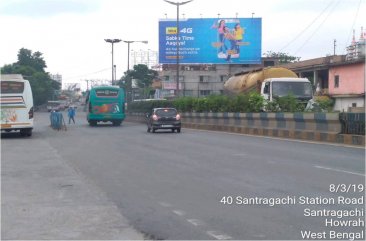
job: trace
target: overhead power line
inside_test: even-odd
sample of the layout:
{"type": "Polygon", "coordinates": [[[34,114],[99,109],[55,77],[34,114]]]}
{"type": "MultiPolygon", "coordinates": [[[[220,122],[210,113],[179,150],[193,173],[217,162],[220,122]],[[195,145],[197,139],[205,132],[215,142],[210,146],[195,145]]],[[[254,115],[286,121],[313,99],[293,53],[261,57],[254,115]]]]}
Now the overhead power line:
{"type": "Polygon", "coordinates": [[[77,78],[84,77],[88,75],[96,74],[99,73],[104,72],[108,70],[109,72],[110,68],[106,68],[93,72],[84,74],[76,76],[69,77],[64,80],[67,80],[77,78]]]}
{"type": "Polygon", "coordinates": [[[301,31],[296,35],[297,36],[285,45],[285,46],[280,49],[280,53],[281,52],[290,45],[294,42],[309,29],[325,12],[334,2],[335,1],[331,1],[322,11],[319,15],[315,18],[301,31]]]}
{"type": "Polygon", "coordinates": [[[339,4],[340,0],[338,0],[334,6],[333,4],[333,7],[328,14],[323,20],[320,24],[312,33],[309,37],[310,38],[307,38],[301,46],[301,47],[296,50],[294,54],[295,56],[308,42],[309,44],[309,41],[315,34],[320,28],[328,18],[333,12],[334,11],[336,6],[339,4]]]}
{"type": "Polygon", "coordinates": [[[359,0],[359,2],[356,12],[352,26],[350,30],[350,32],[348,36],[347,41],[345,44],[344,49],[344,51],[349,44],[350,44],[350,39],[352,35],[353,37],[353,29],[354,31],[356,21],[357,21],[359,10],[361,6],[362,0],[359,0]]]}

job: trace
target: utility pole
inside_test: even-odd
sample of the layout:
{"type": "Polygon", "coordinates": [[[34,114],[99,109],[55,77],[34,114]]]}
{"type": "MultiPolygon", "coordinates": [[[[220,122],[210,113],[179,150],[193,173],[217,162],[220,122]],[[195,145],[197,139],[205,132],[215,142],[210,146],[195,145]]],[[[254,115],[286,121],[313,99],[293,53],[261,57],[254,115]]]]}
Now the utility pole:
{"type": "Polygon", "coordinates": [[[334,57],[336,54],[336,39],[334,39],[334,57]]]}

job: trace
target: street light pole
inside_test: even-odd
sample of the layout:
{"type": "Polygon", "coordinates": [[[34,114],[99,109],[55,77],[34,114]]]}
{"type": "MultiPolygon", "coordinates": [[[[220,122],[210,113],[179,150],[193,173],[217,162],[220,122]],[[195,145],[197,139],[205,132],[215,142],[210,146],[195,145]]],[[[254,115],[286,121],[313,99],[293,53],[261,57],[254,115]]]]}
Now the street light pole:
{"type": "Polygon", "coordinates": [[[127,43],[128,47],[128,51],[127,56],[128,56],[127,67],[127,72],[129,69],[129,62],[130,48],[130,44],[136,42],[140,42],[146,44],[148,44],[148,41],[133,41],[121,40],[126,43],[127,43]]]}
{"type": "MultiPolygon", "coordinates": [[[[148,44],[148,41],[136,41],[124,40],[120,40],[122,41],[126,43],[127,43],[128,47],[127,56],[127,70],[126,74],[128,75],[129,68],[130,54],[130,44],[136,42],[140,42],[146,44],[148,44]]],[[[130,83],[130,79],[128,79],[128,83],[129,82],[127,86],[126,85],[127,89],[127,92],[131,91],[131,95],[132,93],[132,83],[130,83]]],[[[127,100],[128,102],[130,101],[127,96],[127,100]]]]}
{"type": "Polygon", "coordinates": [[[176,73],[176,86],[177,84],[176,91],[177,89],[176,97],[179,97],[179,60],[180,56],[179,55],[179,18],[179,6],[190,2],[194,0],[192,0],[181,2],[174,2],[166,0],[164,0],[164,1],[173,5],[177,6],[177,15],[176,26],[177,30],[176,35],[176,44],[177,48],[176,59],[176,68],[177,66],[176,73]]]}
{"type": "Polygon", "coordinates": [[[114,85],[115,74],[113,73],[115,72],[114,69],[115,68],[114,63],[114,43],[117,43],[121,41],[120,39],[105,39],[105,41],[112,44],[112,85],[114,85]]]}

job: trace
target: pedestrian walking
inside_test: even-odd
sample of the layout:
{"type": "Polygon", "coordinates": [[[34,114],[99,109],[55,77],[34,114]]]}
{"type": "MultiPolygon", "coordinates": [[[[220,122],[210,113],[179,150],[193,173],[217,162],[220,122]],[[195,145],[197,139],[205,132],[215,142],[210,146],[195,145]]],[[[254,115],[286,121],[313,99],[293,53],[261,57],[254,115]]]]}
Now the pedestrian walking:
{"type": "Polygon", "coordinates": [[[74,119],[76,112],[74,107],[72,106],[70,106],[68,110],[69,124],[71,124],[71,119],[75,125],[75,119],[74,119]]]}

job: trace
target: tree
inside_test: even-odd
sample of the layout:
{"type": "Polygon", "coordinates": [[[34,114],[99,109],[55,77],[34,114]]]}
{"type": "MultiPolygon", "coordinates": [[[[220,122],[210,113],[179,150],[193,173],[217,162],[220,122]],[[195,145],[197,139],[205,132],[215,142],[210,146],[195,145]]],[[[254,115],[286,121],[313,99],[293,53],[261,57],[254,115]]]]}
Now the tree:
{"type": "Polygon", "coordinates": [[[45,72],[44,68],[45,69],[47,67],[45,61],[43,60],[42,53],[41,53],[38,51],[34,53],[31,52],[33,51],[23,48],[22,47],[19,51],[18,56],[18,64],[24,66],[29,66],[33,68],[37,71],[41,72],[45,72]]]}
{"type": "Polygon", "coordinates": [[[288,63],[292,63],[300,60],[301,57],[290,56],[288,53],[279,52],[267,51],[268,52],[264,53],[264,56],[267,57],[277,58],[281,64],[288,63]]]}
{"type": "Polygon", "coordinates": [[[59,90],[61,87],[59,83],[51,79],[48,73],[43,70],[47,67],[41,52],[31,53],[33,51],[23,48],[18,51],[18,60],[16,63],[4,65],[1,69],[1,74],[21,74],[25,79],[29,80],[32,90],[34,98],[35,105],[40,105],[46,102],[47,100],[52,98],[56,90],[59,90]]]}
{"type": "Polygon", "coordinates": [[[143,64],[138,64],[133,67],[133,70],[129,70],[125,72],[119,83],[120,86],[125,88],[127,92],[128,97],[128,101],[131,101],[132,87],[132,79],[136,80],[138,88],[142,88],[146,91],[143,92],[148,92],[153,80],[154,79],[158,76],[158,72],[154,70],[148,68],[148,66],[143,64]]]}

